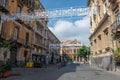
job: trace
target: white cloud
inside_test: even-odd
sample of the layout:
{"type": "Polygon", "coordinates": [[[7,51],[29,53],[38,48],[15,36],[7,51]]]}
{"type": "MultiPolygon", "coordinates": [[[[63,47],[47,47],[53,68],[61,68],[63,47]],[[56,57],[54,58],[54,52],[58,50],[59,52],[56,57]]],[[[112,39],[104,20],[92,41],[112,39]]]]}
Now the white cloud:
{"type": "Polygon", "coordinates": [[[69,40],[69,39],[72,40],[77,39],[83,43],[84,44],[89,45],[89,38],[88,40],[89,36],[89,26],[90,26],[89,22],[90,24],[89,20],[89,16],[85,16],[83,19],[75,21],[76,22],[72,22],[64,20],[60,20],[55,23],[55,26],[51,27],[49,27],[52,32],[58,37],[58,39],[62,40],[60,41],[69,40]]]}

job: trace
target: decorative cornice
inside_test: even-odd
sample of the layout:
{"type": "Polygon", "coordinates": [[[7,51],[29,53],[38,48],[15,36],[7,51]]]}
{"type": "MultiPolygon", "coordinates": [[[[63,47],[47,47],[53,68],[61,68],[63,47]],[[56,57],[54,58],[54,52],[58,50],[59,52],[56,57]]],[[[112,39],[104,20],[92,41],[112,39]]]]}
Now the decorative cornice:
{"type": "Polygon", "coordinates": [[[103,18],[99,23],[97,27],[94,32],[90,35],[89,39],[91,39],[92,38],[95,33],[96,35],[96,32],[101,28],[101,24],[102,26],[103,24],[108,16],[109,16],[108,13],[106,13],[103,18]]]}

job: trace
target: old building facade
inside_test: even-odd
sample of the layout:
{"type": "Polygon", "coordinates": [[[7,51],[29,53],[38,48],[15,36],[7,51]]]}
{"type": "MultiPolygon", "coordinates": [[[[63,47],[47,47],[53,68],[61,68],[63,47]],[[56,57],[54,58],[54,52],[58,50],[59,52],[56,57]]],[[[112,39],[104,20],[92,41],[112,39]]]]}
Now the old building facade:
{"type": "Polygon", "coordinates": [[[111,67],[113,68],[114,64],[113,61],[114,63],[113,56],[113,51],[115,47],[116,49],[117,43],[119,46],[118,36],[119,38],[119,28],[118,30],[119,22],[119,8],[120,10],[119,3],[120,1],[118,0],[90,0],[88,1],[88,5],[90,8],[91,13],[90,16],[90,30],[91,34],[89,38],[90,39],[91,47],[90,46],[91,50],[91,55],[92,59],[91,59],[93,64],[103,68],[108,69],[111,67]]]}
{"type": "MultiPolygon", "coordinates": [[[[10,56],[10,60],[12,63],[16,63],[17,61],[21,62],[22,61],[27,61],[30,57],[31,50],[32,46],[33,34],[33,27],[34,27],[32,23],[32,21],[27,21],[27,19],[22,20],[18,18],[14,19],[16,20],[5,20],[7,21],[1,20],[1,39],[5,40],[6,42],[10,42],[9,41],[14,43],[17,44],[13,47],[17,50],[12,52],[11,52],[10,56]]],[[[20,0],[2,0],[0,1],[0,5],[1,17],[3,13],[4,14],[8,14],[9,15],[19,13],[28,13],[32,11],[33,11],[34,5],[34,1],[30,1],[28,0],[24,1],[20,0]]]]}
{"type": "Polygon", "coordinates": [[[60,45],[61,41],[53,34],[49,28],[47,29],[48,33],[48,39],[47,43],[48,45],[47,46],[49,50],[48,49],[49,53],[49,57],[51,57],[49,59],[51,63],[56,63],[58,59],[60,56],[60,45]],[[58,46],[57,47],[57,45],[58,45],[58,46]]]}
{"type": "Polygon", "coordinates": [[[82,45],[79,41],[75,39],[76,40],[68,40],[61,43],[61,55],[67,54],[65,55],[69,56],[72,60],[73,61],[80,61],[80,57],[78,57],[78,51],[82,45]]]}
{"type": "Polygon", "coordinates": [[[31,60],[29,61],[33,60],[33,55],[45,56],[46,52],[48,52],[49,44],[55,43],[59,43],[60,42],[52,32],[48,29],[47,25],[48,19],[46,18],[42,18],[38,19],[34,18],[28,18],[28,16],[24,16],[24,18],[22,19],[19,17],[16,18],[11,20],[3,20],[4,16],[3,18],[4,13],[6,15],[17,14],[17,13],[21,14],[25,14],[28,15],[29,13],[36,14],[36,10],[41,11],[45,11],[45,9],[39,0],[0,0],[0,61],[3,61],[4,57],[3,54],[5,49],[3,47],[2,42],[15,44],[13,46],[12,44],[12,49],[7,49],[9,54],[8,56],[7,54],[7,60],[8,60],[12,63],[18,64],[19,65],[24,64],[28,61],[31,60]],[[14,49],[16,50],[11,50],[14,49]]]}
{"type": "Polygon", "coordinates": [[[120,28],[119,30],[120,22],[120,1],[118,0],[113,1],[115,0],[109,0],[110,4],[111,12],[111,29],[113,41],[113,46],[114,48],[119,47],[120,49],[120,28]]]}
{"type": "MultiPolygon", "coordinates": [[[[41,18],[35,18],[34,23],[33,39],[32,52],[32,60],[35,62],[41,62],[42,60],[42,63],[45,59],[45,55],[48,49],[47,46],[47,22],[48,22],[47,18],[42,18],[39,16],[37,16],[41,18]]],[[[37,14],[36,13],[40,11],[43,11],[41,12],[45,11],[45,9],[42,4],[41,4],[39,0],[35,0],[35,8],[34,12],[36,16],[37,14]]]]}

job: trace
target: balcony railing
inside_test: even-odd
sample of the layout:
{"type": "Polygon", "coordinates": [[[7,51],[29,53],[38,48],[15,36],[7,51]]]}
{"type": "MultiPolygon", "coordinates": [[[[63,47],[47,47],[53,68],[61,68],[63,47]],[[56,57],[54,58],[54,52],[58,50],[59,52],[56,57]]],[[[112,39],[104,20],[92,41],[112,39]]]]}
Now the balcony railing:
{"type": "Polygon", "coordinates": [[[0,11],[8,12],[9,7],[8,6],[8,0],[0,0],[0,11]]]}
{"type": "Polygon", "coordinates": [[[108,0],[113,3],[114,2],[117,0],[108,0]]]}
{"type": "Polygon", "coordinates": [[[43,43],[41,42],[36,42],[34,44],[37,46],[45,48],[43,47],[45,47],[43,43]]]}
{"type": "Polygon", "coordinates": [[[35,0],[23,0],[26,5],[28,8],[33,10],[35,7],[35,0]]]}
{"type": "MultiPolygon", "coordinates": [[[[31,22],[32,21],[27,21],[26,24],[27,28],[32,29],[31,22]]],[[[25,24],[25,23],[24,22],[24,24],[25,24]]]]}
{"type": "Polygon", "coordinates": [[[38,30],[36,27],[35,32],[36,32],[40,35],[43,36],[42,30],[38,30]]]}
{"type": "Polygon", "coordinates": [[[19,17],[15,19],[18,23],[25,25],[28,29],[32,29],[32,27],[30,21],[24,22],[26,21],[21,20],[19,17]]]}
{"type": "Polygon", "coordinates": [[[28,0],[18,0],[18,2],[22,4],[22,5],[28,0]]]}
{"type": "Polygon", "coordinates": [[[108,0],[112,3],[116,3],[115,2],[119,3],[120,1],[120,0],[108,0]]]}
{"type": "Polygon", "coordinates": [[[35,0],[18,0],[22,5],[25,4],[28,8],[33,9],[35,5],[35,0]]]}
{"type": "Polygon", "coordinates": [[[115,22],[111,25],[111,29],[113,34],[117,33],[117,32],[120,27],[120,20],[118,20],[114,21],[115,22]]]}
{"type": "Polygon", "coordinates": [[[42,26],[45,27],[46,25],[45,21],[43,20],[41,20],[39,21],[42,26]]]}
{"type": "Polygon", "coordinates": [[[19,18],[14,19],[19,23],[21,24],[25,23],[19,18]]]}

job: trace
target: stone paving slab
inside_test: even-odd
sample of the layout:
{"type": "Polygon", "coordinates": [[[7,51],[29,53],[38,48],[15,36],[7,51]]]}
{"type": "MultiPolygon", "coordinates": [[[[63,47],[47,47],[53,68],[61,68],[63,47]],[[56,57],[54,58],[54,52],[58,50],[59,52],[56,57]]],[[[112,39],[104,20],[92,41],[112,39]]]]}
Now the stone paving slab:
{"type": "Polygon", "coordinates": [[[102,69],[100,69],[96,67],[91,67],[85,64],[75,63],[73,63],[59,69],[58,70],[58,66],[57,65],[53,65],[49,66],[46,68],[33,68],[35,69],[29,68],[16,68],[12,71],[12,75],[8,78],[0,79],[1,80],[120,80],[120,75],[118,75],[112,72],[106,71],[102,69]]]}

